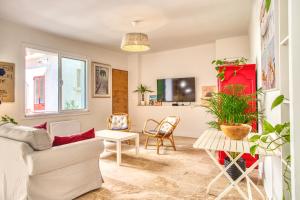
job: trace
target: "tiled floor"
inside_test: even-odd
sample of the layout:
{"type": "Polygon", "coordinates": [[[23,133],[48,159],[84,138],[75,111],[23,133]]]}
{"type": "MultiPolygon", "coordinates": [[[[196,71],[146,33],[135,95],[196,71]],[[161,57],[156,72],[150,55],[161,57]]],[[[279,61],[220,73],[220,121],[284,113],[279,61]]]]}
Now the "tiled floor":
{"type": "MultiPolygon", "coordinates": [[[[219,171],[212,162],[205,152],[191,148],[195,139],[182,137],[175,137],[177,151],[173,151],[170,147],[161,150],[162,155],[157,155],[154,146],[150,146],[148,150],[144,149],[143,142],[141,140],[140,154],[136,155],[133,149],[122,154],[122,164],[119,168],[116,163],[116,158],[114,153],[105,153],[101,156],[100,163],[101,170],[105,181],[102,188],[88,193],[78,198],[80,200],[131,200],[136,199],[149,200],[156,199],[175,200],[184,199],[188,200],[197,199],[213,199],[227,186],[228,181],[224,178],[213,186],[210,196],[206,194],[206,188],[208,184],[219,171]]],[[[237,191],[233,190],[223,199],[241,199],[237,191]]],[[[255,174],[251,174],[255,183],[258,182],[257,178],[257,170],[255,174]]],[[[246,186],[245,181],[241,183],[241,187],[246,191],[246,186]]],[[[254,199],[259,199],[259,195],[254,192],[254,199]]],[[[114,148],[113,145],[108,148],[114,148]]]]}

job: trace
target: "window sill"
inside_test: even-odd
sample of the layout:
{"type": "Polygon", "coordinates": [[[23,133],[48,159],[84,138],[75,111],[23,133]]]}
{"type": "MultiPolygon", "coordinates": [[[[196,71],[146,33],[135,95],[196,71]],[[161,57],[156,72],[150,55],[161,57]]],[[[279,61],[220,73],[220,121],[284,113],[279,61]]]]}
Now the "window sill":
{"type": "Polygon", "coordinates": [[[76,116],[85,115],[89,115],[91,112],[88,110],[83,110],[81,111],[74,111],[59,113],[45,113],[35,114],[31,114],[25,115],[23,119],[25,120],[38,119],[52,118],[61,117],[76,116]]]}

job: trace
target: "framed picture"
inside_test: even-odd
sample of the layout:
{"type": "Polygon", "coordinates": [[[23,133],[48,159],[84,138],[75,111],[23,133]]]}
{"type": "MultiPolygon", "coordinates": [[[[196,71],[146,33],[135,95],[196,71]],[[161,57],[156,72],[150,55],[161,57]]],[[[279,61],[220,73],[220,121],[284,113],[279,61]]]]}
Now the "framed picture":
{"type": "Polygon", "coordinates": [[[202,89],[201,104],[204,105],[208,104],[207,103],[207,101],[206,100],[210,98],[211,98],[213,93],[217,92],[217,87],[215,86],[203,86],[201,87],[202,89]]]}
{"type": "Polygon", "coordinates": [[[92,62],[92,77],[93,97],[97,98],[107,98],[111,96],[111,66],[107,64],[92,62]]]}
{"type": "Polygon", "coordinates": [[[4,62],[0,62],[0,102],[14,102],[15,100],[15,87],[14,89],[15,81],[15,64],[11,63],[4,62]]]}
{"type": "Polygon", "coordinates": [[[276,33],[276,22],[277,20],[275,12],[276,12],[276,1],[272,0],[261,0],[260,16],[261,38],[261,74],[262,86],[263,90],[273,90],[277,88],[279,71],[278,73],[278,64],[277,45],[276,45],[278,37],[276,33]]]}

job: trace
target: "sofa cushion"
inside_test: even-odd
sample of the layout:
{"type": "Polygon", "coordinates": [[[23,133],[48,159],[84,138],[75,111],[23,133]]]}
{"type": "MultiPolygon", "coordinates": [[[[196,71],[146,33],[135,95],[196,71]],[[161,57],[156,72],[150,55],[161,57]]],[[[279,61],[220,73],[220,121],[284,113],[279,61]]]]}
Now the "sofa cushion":
{"type": "Polygon", "coordinates": [[[46,130],[42,129],[38,129],[30,127],[16,125],[9,123],[0,126],[0,137],[2,137],[18,141],[27,143],[28,144],[35,150],[43,150],[48,149],[52,147],[52,141],[51,137],[47,132],[46,130]]]}
{"type": "Polygon", "coordinates": [[[95,133],[94,128],[85,132],[78,134],[67,136],[56,136],[54,137],[53,146],[58,146],[62,145],[76,142],[88,139],[95,138],[95,133]]]}
{"type": "Polygon", "coordinates": [[[33,127],[39,129],[43,129],[47,130],[47,122],[44,122],[44,123],[37,125],[36,125],[33,127]]]}

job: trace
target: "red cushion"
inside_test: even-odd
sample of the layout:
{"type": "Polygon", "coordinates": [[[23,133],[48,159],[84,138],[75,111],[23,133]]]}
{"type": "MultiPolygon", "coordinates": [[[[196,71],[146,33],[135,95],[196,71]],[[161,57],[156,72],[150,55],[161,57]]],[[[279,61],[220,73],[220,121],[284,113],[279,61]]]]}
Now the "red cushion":
{"type": "Polygon", "coordinates": [[[45,123],[37,125],[36,125],[33,127],[39,129],[43,129],[47,130],[47,122],[45,122],[45,123]]]}
{"type": "Polygon", "coordinates": [[[67,136],[55,136],[54,139],[52,146],[58,146],[62,145],[76,142],[88,139],[95,138],[95,133],[94,128],[85,132],[78,134],[67,136]]]}

